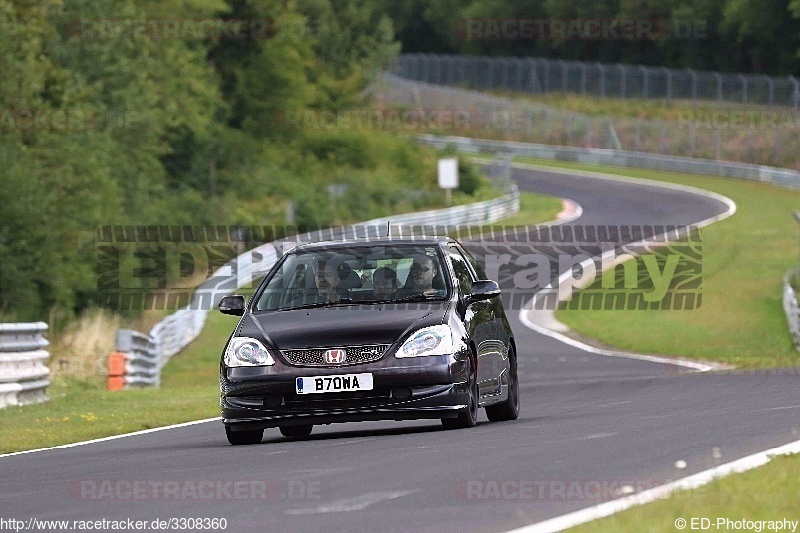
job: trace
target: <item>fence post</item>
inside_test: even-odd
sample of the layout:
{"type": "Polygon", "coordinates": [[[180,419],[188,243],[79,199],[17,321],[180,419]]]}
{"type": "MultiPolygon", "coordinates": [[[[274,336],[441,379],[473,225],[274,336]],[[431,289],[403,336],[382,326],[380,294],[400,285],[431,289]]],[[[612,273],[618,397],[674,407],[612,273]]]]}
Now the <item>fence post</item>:
{"type": "Polygon", "coordinates": [[[546,93],[550,91],[550,66],[551,62],[546,60],[542,60],[543,64],[544,82],[544,92],[546,93]]]}
{"type": "Polygon", "coordinates": [[[685,69],[690,76],[692,81],[691,85],[691,89],[692,99],[693,106],[696,106],[697,102],[696,103],[697,97],[697,76],[695,72],[691,69],[685,69]]]}
{"type": "Polygon", "coordinates": [[[662,67],[666,74],[667,83],[666,86],[667,96],[667,100],[671,102],[673,93],[672,86],[672,70],[666,67],[662,67]]]}
{"type": "Polygon", "coordinates": [[[581,94],[585,95],[587,92],[587,68],[585,62],[579,63],[581,70],[581,94]]]}
{"type": "Polygon", "coordinates": [[[645,67],[640,64],[638,67],[643,76],[643,98],[647,99],[649,96],[649,89],[648,85],[649,85],[648,73],[645,67]]]}
{"type": "Polygon", "coordinates": [[[744,75],[740,73],[738,76],[739,80],[741,81],[743,94],[742,97],[742,103],[747,105],[748,101],[748,86],[747,81],[744,75]]]}
{"type": "Polygon", "coordinates": [[[721,75],[717,72],[714,72],[713,75],[716,78],[717,82],[717,102],[721,104],[722,98],[722,79],[721,75]]]}
{"type": "Polygon", "coordinates": [[[798,102],[800,99],[800,85],[797,79],[792,76],[788,76],[789,80],[793,84],[792,99],[792,104],[796,112],[798,106],[798,102]]]}
{"type": "Polygon", "coordinates": [[[619,68],[621,74],[620,89],[621,98],[625,100],[626,94],[626,71],[624,65],[620,64],[617,64],[618,70],[619,68]]]}
{"type": "Polygon", "coordinates": [[[774,83],[771,78],[770,76],[765,75],[764,78],[765,78],[769,88],[768,95],[768,102],[769,106],[773,106],[774,104],[774,83]]]}
{"type": "Polygon", "coordinates": [[[606,95],[605,91],[606,75],[606,70],[604,66],[600,62],[596,62],[599,71],[600,83],[600,96],[604,99],[606,95]]]}

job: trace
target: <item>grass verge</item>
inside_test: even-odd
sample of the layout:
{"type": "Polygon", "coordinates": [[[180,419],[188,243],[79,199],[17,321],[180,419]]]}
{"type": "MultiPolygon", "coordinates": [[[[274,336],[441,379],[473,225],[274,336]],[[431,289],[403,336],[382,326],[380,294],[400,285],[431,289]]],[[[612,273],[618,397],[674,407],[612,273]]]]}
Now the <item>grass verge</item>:
{"type": "MultiPolygon", "coordinates": [[[[676,173],[536,160],[523,161],[550,166],[602,172],[694,186],[727,196],[737,204],[736,215],[702,229],[702,305],[694,310],[671,311],[651,310],[558,310],[556,317],[579,334],[625,350],[715,361],[746,367],[759,368],[800,364],[786,322],[781,303],[783,274],[798,262],[798,226],[791,212],[800,206],[800,193],[760,183],[676,173]]],[[[598,281],[591,289],[600,289],[598,281]]]]}
{"type": "Polygon", "coordinates": [[[791,107],[778,107],[754,104],[743,104],[729,101],[719,102],[702,100],[695,102],[689,99],[655,99],[606,97],[602,98],[571,93],[551,93],[532,95],[526,93],[500,92],[499,95],[515,99],[519,99],[568,111],[592,116],[618,118],[627,118],[645,120],[660,120],[678,123],[690,117],[713,117],[721,113],[735,112],[748,113],[791,112],[791,107]]]}
{"type": "MultiPolygon", "coordinates": [[[[55,367],[52,383],[48,390],[50,402],[22,407],[10,407],[0,410],[0,427],[4,429],[0,442],[0,453],[5,453],[53,446],[131,432],[210,417],[219,416],[218,368],[220,352],[227,338],[237,322],[237,318],[211,311],[200,336],[179,354],[173,357],[163,370],[161,388],[143,388],[116,392],[106,391],[105,377],[80,378],[59,373],[55,367]]],[[[530,224],[552,220],[562,207],[560,201],[553,198],[525,193],[521,195],[521,212],[512,218],[501,220],[497,224],[530,224]]],[[[221,443],[226,440],[220,424],[221,443]]]]}
{"type": "Polygon", "coordinates": [[[729,519],[734,522],[744,521],[775,521],[800,519],[800,494],[797,490],[797,481],[800,477],[800,454],[773,458],[767,465],[750,471],[716,480],[695,490],[674,492],[669,498],[641,506],[567,530],[577,533],[615,531],[641,531],[674,533],[681,530],[731,531],[735,530],[750,531],[775,531],[764,527],[735,527],[717,526],[717,519],[729,519]],[[686,520],[684,528],[675,527],[679,520],[686,520]],[[709,523],[701,522],[703,518],[709,519],[709,523]]]}

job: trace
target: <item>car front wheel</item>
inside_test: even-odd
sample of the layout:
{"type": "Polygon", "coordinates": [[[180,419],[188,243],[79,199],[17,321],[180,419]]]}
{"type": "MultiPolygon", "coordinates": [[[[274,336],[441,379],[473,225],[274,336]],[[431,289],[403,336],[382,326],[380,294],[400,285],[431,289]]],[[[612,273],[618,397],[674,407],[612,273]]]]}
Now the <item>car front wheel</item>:
{"type": "Polygon", "coordinates": [[[508,388],[508,394],[507,399],[495,405],[487,406],[485,409],[488,419],[493,422],[514,420],[518,418],[519,412],[519,384],[518,380],[516,355],[513,346],[509,350],[509,365],[508,388]]]}
{"type": "Polygon", "coordinates": [[[477,424],[479,397],[477,381],[477,377],[470,371],[469,380],[469,390],[468,405],[460,412],[456,418],[445,418],[441,419],[442,424],[445,429],[458,429],[474,427],[477,424]]]}

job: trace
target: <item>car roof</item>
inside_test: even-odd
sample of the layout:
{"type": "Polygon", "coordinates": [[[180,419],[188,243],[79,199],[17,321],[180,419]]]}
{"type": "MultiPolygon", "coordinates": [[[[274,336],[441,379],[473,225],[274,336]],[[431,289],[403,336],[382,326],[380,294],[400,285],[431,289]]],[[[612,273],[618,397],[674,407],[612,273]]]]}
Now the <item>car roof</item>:
{"type": "Polygon", "coordinates": [[[457,240],[446,236],[398,236],[396,237],[364,238],[360,238],[337,240],[331,240],[319,242],[301,244],[293,248],[288,252],[309,251],[333,248],[359,246],[387,246],[403,244],[430,245],[442,245],[453,242],[454,243],[458,242],[457,240]]]}

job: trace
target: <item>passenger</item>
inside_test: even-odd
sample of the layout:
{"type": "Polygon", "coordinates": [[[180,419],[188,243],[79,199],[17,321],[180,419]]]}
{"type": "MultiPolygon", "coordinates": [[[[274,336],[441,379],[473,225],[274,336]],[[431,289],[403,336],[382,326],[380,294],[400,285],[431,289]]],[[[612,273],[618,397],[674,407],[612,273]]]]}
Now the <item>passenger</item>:
{"type": "Polygon", "coordinates": [[[395,298],[398,287],[398,282],[396,273],[391,267],[382,267],[376,269],[373,273],[372,278],[373,290],[373,294],[376,300],[389,300],[395,298]]]}

